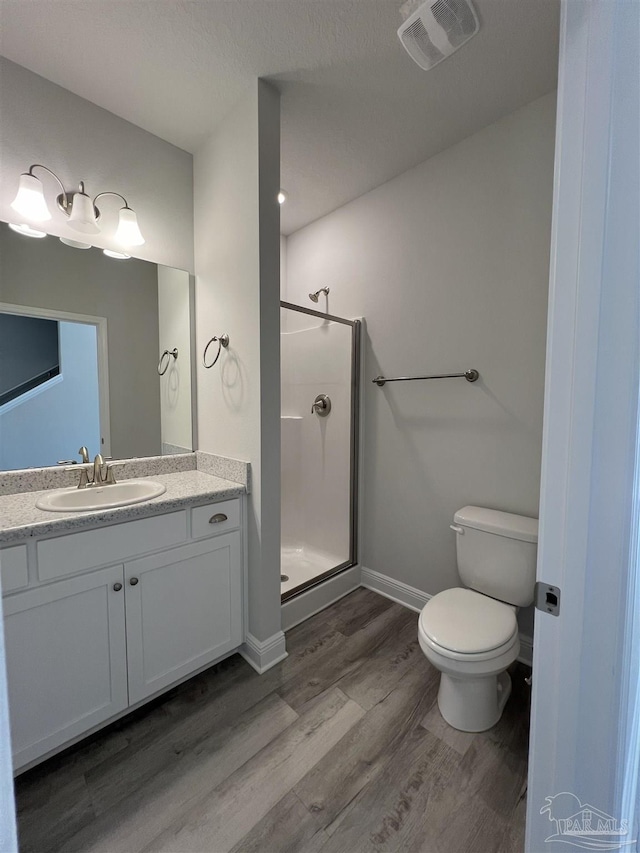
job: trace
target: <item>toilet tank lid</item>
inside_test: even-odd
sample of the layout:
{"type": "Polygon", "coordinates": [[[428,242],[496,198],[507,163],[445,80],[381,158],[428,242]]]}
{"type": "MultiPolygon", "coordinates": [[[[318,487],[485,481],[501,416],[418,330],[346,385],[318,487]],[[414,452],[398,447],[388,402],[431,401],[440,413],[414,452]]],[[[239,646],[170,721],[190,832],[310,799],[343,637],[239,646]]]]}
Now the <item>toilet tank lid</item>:
{"type": "Polygon", "coordinates": [[[456,512],[454,517],[455,523],[463,527],[467,527],[518,540],[536,543],[538,539],[538,519],[476,506],[466,506],[456,512]]]}

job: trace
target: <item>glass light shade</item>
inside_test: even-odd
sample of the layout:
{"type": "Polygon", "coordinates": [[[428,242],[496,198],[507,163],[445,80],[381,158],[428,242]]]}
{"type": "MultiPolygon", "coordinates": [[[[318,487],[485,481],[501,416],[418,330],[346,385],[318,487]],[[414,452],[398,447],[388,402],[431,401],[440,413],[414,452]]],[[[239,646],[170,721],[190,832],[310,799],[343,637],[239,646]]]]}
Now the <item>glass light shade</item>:
{"type": "Polygon", "coordinates": [[[51,215],[47,206],[44,196],[43,186],[40,180],[35,176],[28,174],[22,174],[20,177],[18,192],[11,206],[15,211],[19,213],[27,219],[37,222],[43,222],[51,219],[51,215]]]}
{"type": "Polygon", "coordinates": [[[145,241],[139,229],[135,212],[127,207],[123,207],[119,213],[119,221],[115,236],[116,241],[125,246],[136,246],[144,244],[145,241]]]}
{"type": "Polygon", "coordinates": [[[78,241],[65,237],[60,237],[60,242],[68,246],[76,249],[87,250],[93,247],[89,243],[78,241]]]}
{"type": "Polygon", "coordinates": [[[121,260],[126,259],[130,259],[131,256],[128,254],[108,249],[104,249],[103,254],[111,258],[121,260]]]}
{"type": "Polygon", "coordinates": [[[77,192],[72,195],[71,211],[68,223],[70,228],[82,233],[89,234],[99,234],[100,230],[97,224],[93,202],[89,196],[81,192],[77,192]]]}
{"type": "Polygon", "coordinates": [[[34,229],[26,224],[19,224],[8,223],[10,229],[22,235],[40,239],[48,236],[46,232],[34,229]]]}

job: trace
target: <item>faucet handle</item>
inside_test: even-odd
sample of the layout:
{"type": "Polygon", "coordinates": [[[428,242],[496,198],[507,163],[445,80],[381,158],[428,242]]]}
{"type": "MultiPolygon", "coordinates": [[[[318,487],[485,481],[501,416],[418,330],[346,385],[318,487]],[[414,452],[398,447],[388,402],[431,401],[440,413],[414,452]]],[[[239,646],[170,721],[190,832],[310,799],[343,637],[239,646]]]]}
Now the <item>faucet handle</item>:
{"type": "Polygon", "coordinates": [[[82,489],[86,488],[90,485],[90,481],[88,476],[87,469],[83,467],[80,470],[80,476],[78,485],[77,489],[82,489]]]}
{"type": "Polygon", "coordinates": [[[117,483],[114,472],[114,467],[110,465],[106,465],[106,474],[105,483],[109,485],[113,485],[117,483]]]}

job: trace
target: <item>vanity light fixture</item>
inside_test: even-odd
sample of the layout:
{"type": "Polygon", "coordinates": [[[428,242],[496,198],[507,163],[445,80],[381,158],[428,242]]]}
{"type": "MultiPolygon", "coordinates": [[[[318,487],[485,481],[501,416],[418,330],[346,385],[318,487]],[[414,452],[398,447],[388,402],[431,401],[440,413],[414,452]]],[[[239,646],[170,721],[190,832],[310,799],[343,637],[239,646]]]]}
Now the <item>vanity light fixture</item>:
{"type": "Polygon", "coordinates": [[[10,207],[27,219],[36,222],[43,222],[52,218],[44,196],[44,189],[41,180],[32,173],[35,168],[42,169],[53,177],[63,190],[57,197],[58,208],[67,216],[69,227],[83,234],[98,234],[101,230],[97,224],[100,217],[100,211],[95,202],[103,196],[113,195],[121,199],[125,205],[119,210],[119,219],[115,239],[124,246],[139,246],[145,242],[138,226],[136,214],[128,205],[127,201],[121,194],[110,191],[100,192],[93,200],[85,191],[84,182],[80,182],[77,192],[68,193],[59,177],[50,169],[40,164],[33,164],[28,171],[20,176],[18,192],[10,207]]]}
{"type": "Polygon", "coordinates": [[[285,203],[287,199],[287,195],[286,191],[281,188],[278,193],[277,198],[278,203],[281,205],[285,203]]]}
{"type": "Polygon", "coordinates": [[[47,232],[37,230],[32,228],[26,224],[21,224],[19,225],[11,223],[8,223],[10,229],[16,232],[25,236],[41,239],[47,236],[47,232]]]}
{"type": "Polygon", "coordinates": [[[104,249],[103,254],[111,258],[116,259],[122,260],[132,258],[129,254],[119,252],[109,249],[104,249]]]}

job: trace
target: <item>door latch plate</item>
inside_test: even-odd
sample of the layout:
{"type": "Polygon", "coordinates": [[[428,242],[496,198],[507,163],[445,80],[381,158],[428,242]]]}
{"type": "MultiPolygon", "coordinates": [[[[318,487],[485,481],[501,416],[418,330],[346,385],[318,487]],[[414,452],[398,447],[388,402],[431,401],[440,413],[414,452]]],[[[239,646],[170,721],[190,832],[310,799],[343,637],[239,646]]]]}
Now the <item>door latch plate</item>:
{"type": "Polygon", "coordinates": [[[560,610],[561,588],[542,582],[537,582],[535,586],[535,607],[540,610],[555,616],[559,615],[560,610]]]}

